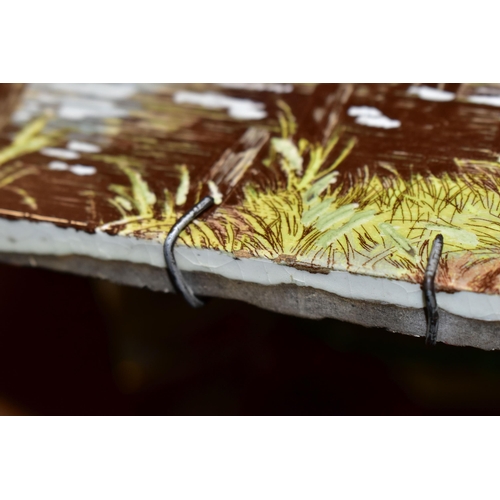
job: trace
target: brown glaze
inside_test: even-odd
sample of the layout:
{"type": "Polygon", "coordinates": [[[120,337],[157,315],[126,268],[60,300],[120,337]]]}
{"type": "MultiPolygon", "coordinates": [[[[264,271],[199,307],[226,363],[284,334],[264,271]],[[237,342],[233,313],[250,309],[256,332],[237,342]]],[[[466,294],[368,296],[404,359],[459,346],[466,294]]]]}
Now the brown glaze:
{"type": "MultiPolygon", "coordinates": [[[[323,142],[335,126],[344,131],[337,149],[346,145],[351,138],[356,138],[356,146],[339,168],[343,174],[353,173],[367,165],[372,173],[386,175],[391,167],[405,177],[417,172],[427,173],[457,172],[456,158],[471,158],[475,160],[496,162],[500,154],[500,108],[467,102],[466,98],[475,92],[475,86],[463,84],[425,84],[430,87],[450,92],[461,89],[457,100],[446,102],[437,102],[424,100],[415,95],[408,95],[408,88],[413,84],[319,84],[307,105],[307,111],[296,135],[314,142],[323,142]],[[402,122],[400,127],[391,129],[364,126],[356,123],[356,119],[348,114],[350,107],[368,106],[380,110],[385,117],[402,122]]],[[[500,96],[500,86],[479,87],[490,96],[500,96]]],[[[257,172],[254,179],[258,182],[262,172],[257,172]]],[[[332,158],[337,153],[332,150],[332,158]]]]}
{"type": "MultiPolygon", "coordinates": [[[[27,206],[15,192],[0,190],[0,211],[5,217],[27,218],[52,221],[58,225],[78,228],[93,232],[96,227],[119,218],[117,211],[108,201],[110,194],[109,185],[128,184],[128,180],[117,166],[117,158],[140,170],[144,179],[154,191],[176,191],[179,177],[179,166],[185,165],[189,170],[191,184],[199,185],[199,189],[189,193],[186,207],[207,193],[203,183],[213,175],[219,164],[234,149],[238,154],[251,128],[259,127],[258,153],[272,131],[278,129],[278,116],[281,111],[277,103],[283,96],[274,92],[251,91],[207,85],[182,85],[156,86],[154,90],[141,90],[125,101],[115,101],[113,106],[126,108],[127,116],[116,118],[104,118],[85,117],[80,120],[69,120],[58,115],[67,102],[84,107],[93,99],[83,91],[79,94],[43,85],[32,86],[27,90],[21,108],[33,108],[35,103],[40,111],[48,109],[57,115],[47,124],[49,129],[67,131],[62,138],[54,143],[52,147],[63,148],[71,140],[83,141],[100,146],[100,153],[81,153],[78,159],[62,159],[46,156],[38,152],[27,154],[16,160],[24,166],[34,167],[36,175],[25,176],[15,185],[25,190],[38,202],[35,210],[27,206]],[[207,109],[195,105],[174,103],[175,91],[215,93],[228,97],[254,100],[264,105],[267,116],[260,120],[233,119],[224,109],[207,109]],[[69,167],[81,164],[95,166],[98,174],[91,176],[76,176],[64,171],[48,170],[52,161],[64,161],[69,167]]],[[[314,86],[300,84],[292,94],[286,94],[287,102],[296,116],[300,116],[314,86]]],[[[0,150],[9,144],[20,127],[13,123],[0,134],[0,150]]],[[[235,187],[221,185],[222,192],[227,186],[227,195],[235,187]]]]}
{"type": "Polygon", "coordinates": [[[25,85],[21,83],[0,83],[0,131],[7,125],[11,117],[11,115],[19,103],[20,98],[25,85]]]}
{"type": "MultiPolygon", "coordinates": [[[[417,171],[438,173],[456,171],[455,158],[472,158],[476,160],[497,161],[500,151],[500,108],[465,101],[467,97],[477,93],[475,86],[460,84],[461,91],[456,100],[441,102],[425,100],[408,93],[409,84],[344,84],[340,86],[328,85],[319,85],[312,97],[311,112],[304,129],[305,135],[314,140],[321,140],[332,121],[344,128],[344,143],[351,137],[357,137],[357,146],[339,169],[345,173],[366,165],[374,172],[384,173],[384,168],[381,164],[389,163],[405,176],[417,171]],[[348,109],[355,107],[368,106],[376,108],[391,119],[400,121],[402,126],[392,129],[369,127],[357,124],[355,117],[348,116],[348,109]]],[[[500,85],[492,85],[478,88],[487,95],[500,97],[500,85]]],[[[458,89],[459,84],[425,84],[451,92],[458,89]]]]}

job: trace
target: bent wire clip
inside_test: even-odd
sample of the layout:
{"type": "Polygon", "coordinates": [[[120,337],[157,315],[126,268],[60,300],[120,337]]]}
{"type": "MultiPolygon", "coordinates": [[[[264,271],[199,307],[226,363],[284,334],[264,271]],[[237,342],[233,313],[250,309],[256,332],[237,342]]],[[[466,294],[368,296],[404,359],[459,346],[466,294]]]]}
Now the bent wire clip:
{"type": "Polygon", "coordinates": [[[211,196],[207,196],[193,207],[175,223],[166,237],[163,248],[167,267],[167,271],[176,292],[182,294],[184,298],[191,306],[196,308],[204,305],[204,302],[197,298],[185,281],[177,265],[174,253],[174,245],[181,232],[201,214],[214,204],[214,200],[211,196]]]}
{"type": "Polygon", "coordinates": [[[423,286],[427,319],[426,345],[433,346],[436,344],[438,334],[439,316],[434,284],[436,272],[437,270],[443,246],[443,236],[438,234],[433,242],[426,269],[423,286]]]}

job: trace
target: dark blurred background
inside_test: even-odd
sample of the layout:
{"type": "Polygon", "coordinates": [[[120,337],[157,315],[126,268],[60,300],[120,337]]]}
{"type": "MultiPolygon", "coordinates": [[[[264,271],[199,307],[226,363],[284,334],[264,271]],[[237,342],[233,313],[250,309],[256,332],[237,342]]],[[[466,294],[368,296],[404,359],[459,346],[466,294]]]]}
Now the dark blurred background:
{"type": "Polygon", "coordinates": [[[330,320],[315,321],[280,315],[235,301],[212,299],[203,309],[193,310],[178,297],[44,270],[0,265],[1,328],[0,333],[0,415],[15,415],[367,415],[474,414],[500,414],[500,353],[441,345],[427,350],[422,339],[330,320]]]}

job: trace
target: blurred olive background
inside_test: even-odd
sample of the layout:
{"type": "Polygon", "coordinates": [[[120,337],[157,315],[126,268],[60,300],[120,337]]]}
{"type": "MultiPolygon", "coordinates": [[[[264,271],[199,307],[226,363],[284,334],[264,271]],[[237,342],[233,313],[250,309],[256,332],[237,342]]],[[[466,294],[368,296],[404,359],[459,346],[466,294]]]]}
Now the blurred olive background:
{"type": "Polygon", "coordinates": [[[500,353],[441,345],[427,350],[422,339],[330,320],[315,321],[280,315],[235,301],[212,299],[203,309],[193,310],[178,297],[49,271],[0,265],[1,328],[0,333],[0,414],[7,415],[413,415],[428,414],[500,414],[500,353]]]}

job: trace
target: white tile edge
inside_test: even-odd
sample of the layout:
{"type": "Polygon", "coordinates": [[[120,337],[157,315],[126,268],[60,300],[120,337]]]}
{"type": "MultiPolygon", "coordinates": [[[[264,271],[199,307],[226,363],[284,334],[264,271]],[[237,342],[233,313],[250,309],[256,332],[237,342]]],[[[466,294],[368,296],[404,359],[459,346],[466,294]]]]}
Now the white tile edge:
{"type": "MultiPolygon", "coordinates": [[[[184,271],[196,271],[216,274],[227,278],[266,285],[276,285],[284,283],[293,283],[299,286],[306,286],[336,294],[345,298],[393,304],[401,307],[420,308],[424,306],[422,291],[419,285],[400,281],[354,274],[343,271],[333,271],[328,274],[312,273],[262,259],[238,259],[226,253],[213,250],[188,248],[180,245],[176,249],[176,256],[180,269],[184,271]]],[[[91,234],[71,228],[60,228],[51,223],[22,220],[9,220],[0,218],[0,253],[21,253],[39,255],[81,255],[103,260],[119,260],[165,268],[162,244],[156,241],[142,240],[128,236],[112,236],[102,232],[91,234]]],[[[500,296],[468,292],[453,293],[437,292],[437,300],[440,308],[458,316],[485,321],[500,321],[500,296]]]]}

